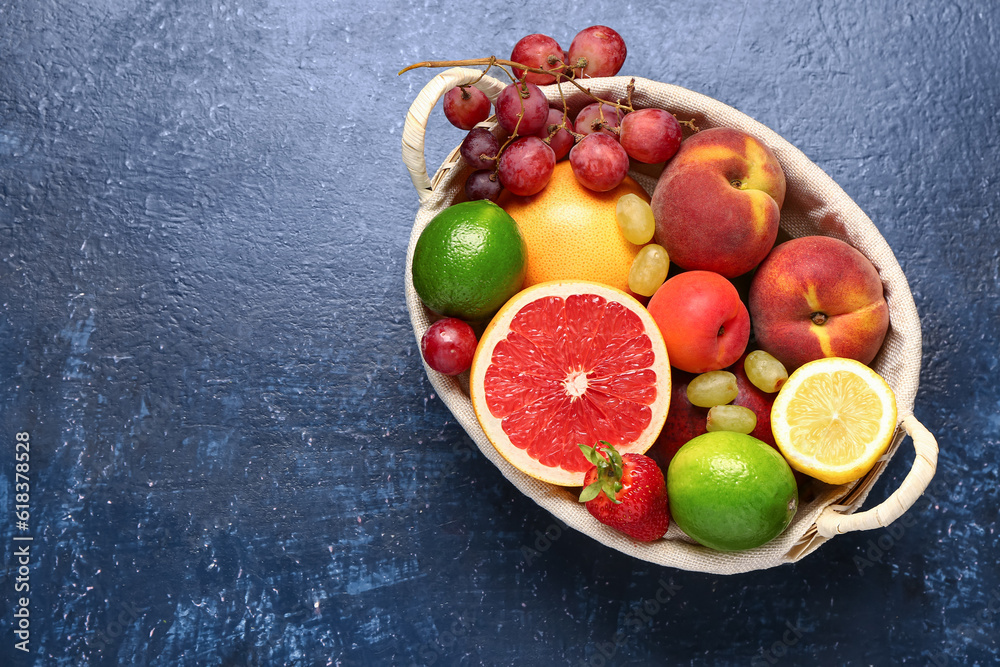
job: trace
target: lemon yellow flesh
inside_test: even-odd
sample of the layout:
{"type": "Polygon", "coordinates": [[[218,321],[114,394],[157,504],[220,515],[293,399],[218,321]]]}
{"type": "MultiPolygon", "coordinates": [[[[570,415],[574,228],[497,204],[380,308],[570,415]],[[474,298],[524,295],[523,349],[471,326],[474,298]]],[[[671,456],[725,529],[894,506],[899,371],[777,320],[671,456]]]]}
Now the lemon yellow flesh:
{"type": "Polygon", "coordinates": [[[880,397],[860,378],[843,370],[830,373],[820,373],[805,380],[788,406],[787,415],[791,435],[797,450],[827,466],[840,466],[849,464],[865,454],[868,445],[878,435],[883,411],[880,397]]]}
{"type": "Polygon", "coordinates": [[[858,479],[871,469],[890,444],[896,425],[897,414],[894,394],[884,379],[864,364],[850,359],[830,357],[807,363],[795,371],[779,392],[772,409],[771,422],[778,447],[794,469],[828,483],[841,484],[858,479]]]}

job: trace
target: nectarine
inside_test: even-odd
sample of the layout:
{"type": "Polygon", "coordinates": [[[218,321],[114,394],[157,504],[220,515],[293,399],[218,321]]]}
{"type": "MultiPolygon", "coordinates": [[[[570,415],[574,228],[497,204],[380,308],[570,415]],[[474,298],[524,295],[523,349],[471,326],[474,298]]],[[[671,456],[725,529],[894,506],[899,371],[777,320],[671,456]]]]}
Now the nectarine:
{"type": "Polygon", "coordinates": [[[723,368],[733,363],[745,350],[749,340],[750,322],[748,311],[740,299],[736,289],[724,276],[708,271],[687,271],[667,280],[651,297],[647,308],[659,327],[666,343],[671,366],[690,372],[700,373],[723,368]]]}

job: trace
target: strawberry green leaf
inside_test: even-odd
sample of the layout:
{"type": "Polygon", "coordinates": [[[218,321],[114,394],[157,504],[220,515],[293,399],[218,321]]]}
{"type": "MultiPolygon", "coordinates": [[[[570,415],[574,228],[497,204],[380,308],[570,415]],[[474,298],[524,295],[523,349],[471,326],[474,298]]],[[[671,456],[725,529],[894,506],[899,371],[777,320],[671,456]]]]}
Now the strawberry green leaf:
{"type": "Polygon", "coordinates": [[[602,486],[600,481],[596,481],[584,488],[579,498],[579,502],[585,503],[597,497],[602,492],[602,486]]]}
{"type": "Polygon", "coordinates": [[[587,502],[595,498],[602,492],[614,503],[621,504],[616,496],[623,488],[621,481],[624,471],[624,465],[621,455],[608,441],[601,440],[593,447],[587,445],[579,444],[578,446],[584,455],[597,469],[597,480],[584,489],[580,497],[580,502],[587,502]]]}
{"type": "Polygon", "coordinates": [[[595,449],[597,448],[582,444],[577,445],[588,461],[599,468],[607,460],[595,449]]]}

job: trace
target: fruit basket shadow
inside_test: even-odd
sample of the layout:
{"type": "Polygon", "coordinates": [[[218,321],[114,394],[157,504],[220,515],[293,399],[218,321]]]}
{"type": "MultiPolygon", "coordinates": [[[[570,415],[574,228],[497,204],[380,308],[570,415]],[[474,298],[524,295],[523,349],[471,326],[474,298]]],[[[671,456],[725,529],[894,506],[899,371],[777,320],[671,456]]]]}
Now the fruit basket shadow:
{"type": "MultiPolygon", "coordinates": [[[[574,490],[543,483],[517,470],[497,452],[479,425],[469,397],[468,374],[447,377],[426,367],[432,386],[479,448],[518,489],[568,525],[621,552],[660,565],[715,574],[732,574],[768,568],[802,559],[837,534],[887,526],[910,508],[934,476],[938,450],[934,437],[912,416],[921,363],[921,328],[908,282],[888,245],[873,223],[833,180],[801,152],[765,126],[721,102],[677,86],[638,78],[618,76],[586,80],[587,89],[603,99],[625,99],[630,81],[634,81],[632,100],[635,108],[657,107],[674,113],[680,120],[693,120],[699,129],[724,126],[743,130],[772,148],[786,174],[787,192],[781,212],[781,231],[790,238],[819,234],[843,240],[863,253],[879,271],[890,313],[890,328],[879,354],[871,365],[891,386],[897,398],[898,424],[888,451],[867,474],[857,481],[837,486],[814,482],[804,490],[796,517],[781,535],[761,547],[739,552],[719,552],[697,544],[673,525],[660,541],[640,543],[596,521],[578,500],[574,490]],[[912,467],[898,489],[874,509],[857,511],[908,433],[916,450],[912,467]]],[[[429,117],[439,97],[456,85],[473,84],[494,101],[505,85],[475,69],[455,68],[439,73],[421,91],[409,110],[403,132],[403,159],[421,200],[408,247],[406,269],[406,302],[418,342],[436,317],[422,304],[413,287],[411,273],[413,250],[421,231],[438,212],[464,199],[464,181],[471,169],[464,164],[456,147],[432,177],[427,173],[424,155],[424,136],[429,117]]],[[[568,83],[541,87],[550,103],[565,99],[573,114],[594,99],[568,83]]],[[[661,169],[644,165],[629,173],[651,194],[661,169]]],[[[499,134],[494,118],[483,124],[499,134]]]]}

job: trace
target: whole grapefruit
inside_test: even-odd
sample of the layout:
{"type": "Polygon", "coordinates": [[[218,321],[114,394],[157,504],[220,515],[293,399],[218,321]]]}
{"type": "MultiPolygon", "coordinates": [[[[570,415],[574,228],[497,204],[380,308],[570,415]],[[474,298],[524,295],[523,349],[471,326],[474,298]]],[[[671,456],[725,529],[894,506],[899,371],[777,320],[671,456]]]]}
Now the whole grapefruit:
{"type": "Polygon", "coordinates": [[[497,202],[517,223],[525,242],[527,257],[524,287],[552,280],[583,280],[597,282],[628,292],[628,275],[631,264],[641,247],[626,240],[616,222],[616,203],[621,196],[632,193],[649,203],[650,197],[635,180],[627,176],[619,186],[607,192],[594,192],[578,182],[568,160],[556,164],[551,180],[541,192],[531,196],[516,196],[504,190],[497,202]]]}

